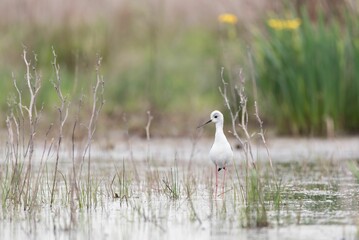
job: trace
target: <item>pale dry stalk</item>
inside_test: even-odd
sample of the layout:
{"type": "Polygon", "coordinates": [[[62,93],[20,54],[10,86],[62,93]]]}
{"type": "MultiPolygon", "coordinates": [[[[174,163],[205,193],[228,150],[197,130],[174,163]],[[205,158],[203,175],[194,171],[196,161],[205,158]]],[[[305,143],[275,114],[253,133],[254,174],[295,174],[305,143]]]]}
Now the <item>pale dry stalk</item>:
{"type": "MultiPolygon", "coordinates": [[[[38,112],[36,106],[36,101],[41,85],[40,75],[35,71],[35,77],[32,76],[30,72],[31,61],[27,60],[27,53],[25,49],[23,51],[23,59],[25,63],[26,67],[26,72],[25,77],[27,84],[28,90],[30,94],[30,101],[28,107],[20,103],[19,107],[25,109],[28,115],[29,124],[30,130],[30,134],[27,146],[24,154],[24,158],[28,157],[27,158],[28,163],[27,168],[22,187],[20,191],[20,197],[24,193],[23,199],[24,201],[24,206],[27,206],[28,197],[30,193],[30,182],[31,174],[32,160],[34,149],[34,139],[36,134],[36,130],[38,118],[38,112]]],[[[17,91],[21,93],[17,88],[17,91]]]]}
{"type": "Polygon", "coordinates": [[[103,78],[100,74],[100,70],[101,62],[102,58],[99,57],[97,62],[96,69],[96,82],[93,88],[92,93],[92,107],[91,116],[88,125],[86,126],[87,132],[87,141],[82,157],[84,162],[87,154],[88,164],[87,187],[87,208],[89,209],[91,205],[91,199],[90,195],[91,191],[91,186],[90,182],[91,174],[91,147],[94,134],[96,130],[96,123],[100,112],[104,104],[104,97],[103,99],[104,91],[104,82],[103,78]]]}
{"type": "Polygon", "coordinates": [[[147,124],[145,128],[146,133],[147,147],[146,156],[147,154],[147,163],[149,167],[150,170],[150,166],[149,162],[151,158],[151,153],[150,138],[151,140],[150,135],[150,129],[151,123],[153,119],[153,116],[152,116],[150,111],[147,111],[147,113],[148,119],[147,124]]]}
{"type": "Polygon", "coordinates": [[[60,150],[63,137],[63,129],[67,119],[68,115],[69,108],[69,104],[66,99],[63,95],[61,88],[60,66],[57,63],[57,57],[56,53],[54,49],[52,49],[52,51],[54,59],[52,64],[53,64],[56,79],[53,82],[53,86],[55,89],[60,101],[60,107],[58,107],[59,116],[58,143],[57,141],[56,152],[56,159],[53,180],[51,192],[50,205],[51,207],[54,201],[54,195],[57,181],[57,177],[58,167],[60,156],[60,150]]]}
{"type": "Polygon", "coordinates": [[[255,167],[255,163],[252,151],[251,142],[251,137],[248,131],[248,121],[247,102],[247,98],[244,93],[244,80],[241,69],[239,74],[241,82],[240,88],[235,86],[237,93],[240,98],[240,105],[236,111],[231,106],[227,93],[227,87],[228,83],[224,79],[223,74],[224,68],[222,68],[221,73],[221,79],[223,84],[223,88],[219,87],[219,90],[225,102],[225,105],[229,111],[231,117],[232,125],[232,133],[241,145],[245,151],[246,156],[250,156],[251,162],[253,167],[255,167]],[[246,140],[245,142],[240,138],[237,129],[237,124],[241,129],[245,136],[246,140]],[[239,114],[241,111],[241,117],[239,120],[239,114]],[[238,124],[237,121],[241,121],[238,124]]]}

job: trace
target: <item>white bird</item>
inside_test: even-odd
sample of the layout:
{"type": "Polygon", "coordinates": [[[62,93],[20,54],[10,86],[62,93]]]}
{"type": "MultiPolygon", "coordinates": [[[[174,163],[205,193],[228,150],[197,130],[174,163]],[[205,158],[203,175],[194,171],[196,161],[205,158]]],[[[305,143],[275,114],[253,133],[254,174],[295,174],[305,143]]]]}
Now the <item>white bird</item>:
{"type": "Polygon", "coordinates": [[[210,114],[210,120],[199,126],[198,128],[212,122],[215,123],[216,129],[214,142],[210,151],[209,156],[212,161],[215,165],[216,183],[215,196],[217,196],[218,178],[218,172],[223,169],[224,170],[223,191],[224,194],[224,188],[227,164],[233,159],[233,152],[231,147],[223,131],[223,127],[224,119],[223,115],[220,111],[216,110],[210,114]]]}

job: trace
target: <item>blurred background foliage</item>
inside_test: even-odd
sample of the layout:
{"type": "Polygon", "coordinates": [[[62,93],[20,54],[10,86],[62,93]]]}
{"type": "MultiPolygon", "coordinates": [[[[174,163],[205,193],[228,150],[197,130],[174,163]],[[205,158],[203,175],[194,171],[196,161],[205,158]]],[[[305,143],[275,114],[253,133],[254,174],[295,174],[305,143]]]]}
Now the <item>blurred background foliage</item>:
{"type": "Polygon", "coordinates": [[[220,69],[224,67],[225,78],[233,88],[238,81],[239,68],[243,69],[247,79],[249,99],[253,99],[254,89],[258,90],[258,100],[265,127],[278,134],[321,136],[359,133],[359,19],[357,2],[348,0],[318,1],[303,0],[270,2],[262,0],[230,1],[211,2],[203,0],[194,1],[162,0],[130,1],[126,0],[86,1],[51,1],[39,0],[33,1],[5,0],[0,2],[0,26],[0,87],[4,93],[0,95],[0,106],[3,113],[7,113],[9,99],[13,91],[12,73],[21,87],[25,87],[24,77],[25,67],[21,56],[23,48],[32,53],[33,63],[41,73],[43,85],[39,100],[49,112],[54,111],[57,98],[50,81],[54,78],[51,47],[56,50],[61,70],[64,91],[71,102],[76,102],[82,95],[87,96],[91,94],[91,84],[95,78],[95,66],[98,55],[103,58],[101,73],[105,80],[105,113],[101,120],[107,126],[122,128],[126,125],[131,131],[142,133],[147,120],[146,113],[149,109],[154,117],[152,131],[159,136],[174,136],[191,134],[199,121],[206,119],[213,109],[225,110],[218,88],[221,84],[220,69]]]}

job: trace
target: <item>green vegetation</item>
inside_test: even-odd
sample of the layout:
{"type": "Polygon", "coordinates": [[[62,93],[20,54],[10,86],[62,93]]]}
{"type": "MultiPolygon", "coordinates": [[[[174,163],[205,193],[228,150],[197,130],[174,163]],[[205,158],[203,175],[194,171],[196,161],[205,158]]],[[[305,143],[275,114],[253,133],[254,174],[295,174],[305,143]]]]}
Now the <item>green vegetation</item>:
{"type": "MultiPolygon", "coordinates": [[[[190,23],[168,17],[165,8],[160,8],[154,3],[143,6],[133,3],[123,6],[120,12],[113,12],[108,16],[97,15],[90,19],[74,21],[57,21],[55,25],[40,19],[2,21],[0,32],[3,37],[0,43],[1,56],[0,61],[0,88],[7,92],[12,92],[12,73],[18,82],[20,90],[24,89],[21,51],[25,47],[29,55],[36,54],[32,59],[42,77],[42,90],[38,97],[39,106],[52,110],[50,106],[58,100],[51,90],[54,74],[51,67],[52,55],[52,47],[56,50],[62,73],[62,87],[64,94],[70,102],[78,101],[79,97],[90,95],[89,81],[93,75],[97,57],[103,57],[102,70],[107,86],[105,94],[106,102],[104,108],[108,120],[121,121],[124,112],[141,118],[149,109],[157,119],[167,119],[176,113],[174,122],[183,123],[183,119],[194,121],[213,108],[224,109],[217,91],[221,84],[219,74],[221,67],[225,67],[229,84],[236,79],[240,67],[244,67],[244,74],[256,78],[258,94],[258,104],[263,110],[262,116],[265,122],[275,127],[277,133],[303,135],[332,135],[338,133],[355,133],[359,131],[359,98],[357,93],[359,88],[359,47],[357,43],[359,17],[355,10],[348,7],[342,9],[333,15],[321,10],[315,13],[316,19],[309,17],[305,9],[297,12],[283,9],[276,11],[277,18],[271,18],[272,13],[264,15],[260,22],[242,22],[245,17],[226,14],[219,16],[212,13],[204,14],[208,19],[190,23]],[[187,111],[196,113],[188,118],[187,111]],[[294,16],[289,18],[282,16],[294,16]]],[[[7,102],[13,97],[6,94],[0,94],[0,108],[4,113],[7,109],[7,102]]],[[[177,134],[187,134],[184,124],[175,124],[178,129],[177,134]]],[[[131,128],[143,128],[138,122],[133,121],[131,128]]],[[[154,133],[159,128],[154,124],[154,133]]],[[[177,14],[172,9],[170,14],[177,14]]]]}
{"type": "Polygon", "coordinates": [[[359,56],[359,47],[355,40],[358,33],[358,16],[348,11],[343,11],[346,20],[340,21],[335,18],[326,20],[322,13],[314,23],[304,10],[299,18],[301,23],[297,28],[281,28],[281,23],[269,25],[265,39],[262,35],[257,36],[255,46],[257,63],[256,68],[258,75],[258,86],[261,98],[266,110],[265,116],[276,124],[278,132],[305,135],[332,135],[335,130],[350,133],[357,132],[359,128],[359,94],[358,62],[359,56]]]}
{"type": "MultiPolygon", "coordinates": [[[[143,25],[140,32],[134,31],[127,32],[125,36],[121,31],[114,29],[115,26],[107,25],[98,20],[100,24],[81,23],[77,26],[69,26],[65,25],[60,27],[42,26],[21,26],[16,30],[22,33],[18,35],[12,28],[0,30],[5,35],[9,36],[14,41],[4,46],[4,55],[12,61],[10,62],[4,59],[1,71],[4,79],[1,83],[3,89],[12,89],[11,71],[19,82],[23,77],[21,53],[21,48],[15,46],[23,44],[29,53],[36,53],[36,65],[41,73],[43,81],[41,94],[39,96],[39,103],[46,102],[45,108],[49,106],[56,101],[56,97],[51,93],[53,73],[51,69],[52,53],[52,46],[56,50],[62,73],[63,83],[63,90],[70,100],[75,100],[82,94],[89,95],[88,83],[93,75],[97,55],[102,57],[103,74],[106,79],[106,111],[117,116],[122,112],[141,115],[148,110],[155,112],[161,110],[161,115],[165,115],[173,111],[184,112],[189,105],[199,108],[203,107],[207,108],[217,102],[218,71],[221,65],[218,60],[220,52],[215,31],[210,29],[193,28],[184,30],[180,32],[164,32],[170,29],[157,29],[161,26],[153,26],[155,34],[143,25]]],[[[7,106],[6,100],[8,96],[2,94],[0,105],[4,111],[7,106]]]]}

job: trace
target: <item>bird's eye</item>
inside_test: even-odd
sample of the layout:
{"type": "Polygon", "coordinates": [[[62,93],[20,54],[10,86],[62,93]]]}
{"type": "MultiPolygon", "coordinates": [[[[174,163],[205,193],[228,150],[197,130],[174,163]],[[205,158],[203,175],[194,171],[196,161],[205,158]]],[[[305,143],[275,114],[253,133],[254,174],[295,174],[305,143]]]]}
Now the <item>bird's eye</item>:
{"type": "Polygon", "coordinates": [[[217,118],[219,116],[215,115],[214,118],[217,118]]]}

